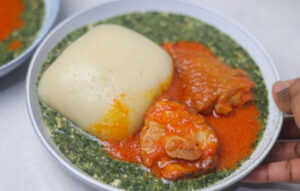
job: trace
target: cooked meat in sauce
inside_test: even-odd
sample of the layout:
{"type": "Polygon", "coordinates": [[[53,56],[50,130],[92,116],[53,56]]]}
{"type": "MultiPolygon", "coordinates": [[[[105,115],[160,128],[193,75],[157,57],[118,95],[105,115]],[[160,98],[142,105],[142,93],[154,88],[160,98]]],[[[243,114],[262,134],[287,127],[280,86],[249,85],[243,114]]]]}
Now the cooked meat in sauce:
{"type": "Polygon", "coordinates": [[[161,99],[150,107],[146,116],[145,125],[142,130],[140,140],[142,161],[145,166],[150,168],[155,173],[168,180],[174,180],[186,176],[194,176],[203,174],[214,169],[217,161],[217,153],[218,141],[211,127],[207,125],[203,116],[193,111],[190,111],[188,107],[175,101],[171,101],[167,99],[161,99]]]}
{"type": "Polygon", "coordinates": [[[171,56],[173,60],[175,68],[179,75],[179,77],[184,83],[184,94],[181,101],[185,102],[190,107],[194,107],[199,113],[206,114],[214,110],[215,110],[217,114],[227,114],[232,111],[233,107],[239,107],[254,99],[252,91],[255,85],[253,81],[250,80],[246,73],[239,69],[235,69],[228,65],[223,63],[201,44],[192,42],[185,42],[181,41],[176,43],[167,43],[162,46],[171,56]]]}
{"type": "Polygon", "coordinates": [[[131,162],[141,163],[148,168],[157,176],[170,180],[177,180],[184,177],[201,176],[217,169],[230,169],[252,152],[252,146],[256,139],[257,133],[262,125],[256,120],[260,114],[253,101],[254,97],[253,91],[255,84],[242,70],[233,68],[222,62],[201,44],[194,42],[178,42],[176,43],[167,43],[162,46],[172,57],[175,70],[170,87],[150,106],[145,115],[144,125],[140,133],[119,142],[107,141],[105,145],[106,150],[115,158],[131,162]]]}

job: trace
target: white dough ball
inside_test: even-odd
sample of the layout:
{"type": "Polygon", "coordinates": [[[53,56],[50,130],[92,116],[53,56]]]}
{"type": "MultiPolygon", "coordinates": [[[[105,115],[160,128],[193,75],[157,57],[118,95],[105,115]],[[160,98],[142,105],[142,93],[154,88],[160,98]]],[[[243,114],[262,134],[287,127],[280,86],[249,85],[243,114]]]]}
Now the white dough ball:
{"type": "Polygon", "coordinates": [[[140,34],[122,26],[110,24],[103,24],[92,29],[74,42],[68,47],[64,51],[44,73],[39,84],[38,91],[39,97],[44,103],[74,122],[80,127],[89,132],[103,139],[118,140],[123,139],[136,132],[142,127],[144,118],[144,113],[156,97],[160,95],[163,91],[167,89],[171,81],[173,68],[170,56],[158,45],[140,34]]]}

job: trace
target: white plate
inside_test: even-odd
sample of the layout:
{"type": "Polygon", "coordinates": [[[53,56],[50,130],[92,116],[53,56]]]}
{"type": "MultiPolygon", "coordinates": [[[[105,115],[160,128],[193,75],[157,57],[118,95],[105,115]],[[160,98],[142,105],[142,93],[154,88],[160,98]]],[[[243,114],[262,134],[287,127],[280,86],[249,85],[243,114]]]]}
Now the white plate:
{"type": "Polygon", "coordinates": [[[46,35],[49,30],[50,30],[54,23],[58,14],[60,5],[60,0],[44,0],[44,15],[45,17],[42,25],[33,43],[23,52],[17,57],[16,58],[1,66],[0,67],[0,77],[3,76],[16,68],[26,61],[33,53],[34,50],[41,41],[46,35]]]}
{"type": "Polygon", "coordinates": [[[140,11],[164,11],[172,13],[183,14],[196,18],[214,26],[223,32],[227,34],[241,45],[248,52],[258,65],[263,75],[264,80],[268,90],[269,108],[268,124],[262,139],[253,153],[247,161],[238,169],[229,176],[202,190],[215,190],[222,189],[240,180],[254,169],[264,158],[268,153],[274,144],[277,138],[281,128],[282,118],[282,114],[276,106],[272,98],[271,92],[272,84],[279,79],[278,73],[271,59],[259,43],[247,32],[238,25],[227,19],[211,11],[201,7],[184,3],[184,1],[156,0],[147,1],[135,0],[129,0],[110,3],[98,6],[76,15],[72,16],[61,23],[53,30],[49,34],[40,45],[34,55],[29,68],[26,87],[27,101],[29,113],[36,132],[41,141],[51,154],[73,175],[83,181],[96,188],[104,190],[118,190],[118,189],[94,179],[77,168],[65,158],[55,146],[51,140],[47,128],[43,123],[41,116],[40,108],[35,87],[37,78],[41,68],[50,50],[68,33],[82,26],[101,20],[121,14],[140,11]]]}

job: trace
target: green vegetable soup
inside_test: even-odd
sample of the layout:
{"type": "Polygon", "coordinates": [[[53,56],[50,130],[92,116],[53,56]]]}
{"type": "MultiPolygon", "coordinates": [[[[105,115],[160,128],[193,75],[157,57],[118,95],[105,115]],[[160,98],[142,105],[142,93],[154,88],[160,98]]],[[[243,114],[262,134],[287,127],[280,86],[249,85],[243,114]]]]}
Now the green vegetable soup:
{"type": "MultiPolygon", "coordinates": [[[[255,90],[256,96],[256,104],[261,113],[258,119],[261,123],[263,127],[258,135],[256,143],[253,145],[254,149],[260,140],[265,129],[268,115],[268,108],[267,91],[260,71],[255,63],[244,49],[228,36],[215,28],[196,19],[187,16],[156,12],[146,12],[144,13],[134,13],[122,15],[97,22],[96,24],[82,27],[65,36],[50,52],[42,68],[39,78],[40,79],[43,73],[70,44],[88,31],[93,26],[105,23],[111,23],[123,25],[144,35],[160,45],[167,42],[175,42],[179,40],[200,42],[212,51],[219,59],[235,68],[240,68],[247,72],[252,79],[256,84],[255,90]]],[[[98,139],[88,134],[80,129],[73,123],[63,116],[40,102],[42,115],[44,122],[48,128],[54,142],[67,159],[77,167],[92,177],[100,181],[116,187],[134,191],[141,190],[145,191],[160,190],[190,190],[202,188],[211,185],[228,176],[238,168],[247,158],[239,162],[234,169],[221,170],[196,178],[187,178],[176,181],[165,181],[152,174],[139,164],[130,163],[113,159],[106,152],[98,139]]]]}
{"type": "MultiPolygon", "coordinates": [[[[7,14],[12,17],[13,11],[17,11],[15,9],[21,12],[20,16],[14,20],[10,18],[4,25],[8,31],[8,27],[13,27],[10,25],[17,25],[19,26],[12,29],[14,29],[8,37],[1,40],[1,34],[0,37],[0,66],[5,64],[17,57],[22,53],[32,44],[35,39],[44,19],[44,4],[43,0],[23,0],[19,1],[11,0],[5,8],[10,9],[7,14]]],[[[16,16],[17,12],[14,13],[16,16]]]]}

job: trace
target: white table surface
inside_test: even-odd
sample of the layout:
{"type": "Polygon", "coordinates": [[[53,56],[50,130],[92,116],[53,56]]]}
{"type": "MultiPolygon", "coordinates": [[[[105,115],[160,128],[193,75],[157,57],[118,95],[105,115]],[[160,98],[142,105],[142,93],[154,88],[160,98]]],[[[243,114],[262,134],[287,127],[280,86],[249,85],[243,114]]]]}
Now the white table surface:
{"type": "MultiPolygon", "coordinates": [[[[59,191],[70,190],[75,191],[84,190],[93,191],[94,189],[82,183],[66,172],[62,168],[46,150],[38,139],[34,132],[27,112],[25,100],[25,79],[28,63],[25,63],[23,66],[6,76],[0,79],[0,191],[13,191],[17,190],[28,191],[59,191]]],[[[263,45],[269,53],[274,61],[278,69],[282,79],[288,79],[300,76],[300,1],[298,0],[195,0],[191,1],[213,9],[231,18],[239,23],[251,32],[263,45]]],[[[61,9],[58,22],[74,13],[103,2],[103,0],[62,0],[61,9]]],[[[238,183],[227,190],[247,191],[262,190],[300,190],[300,186],[288,184],[272,184],[254,185],[238,183]]]]}

